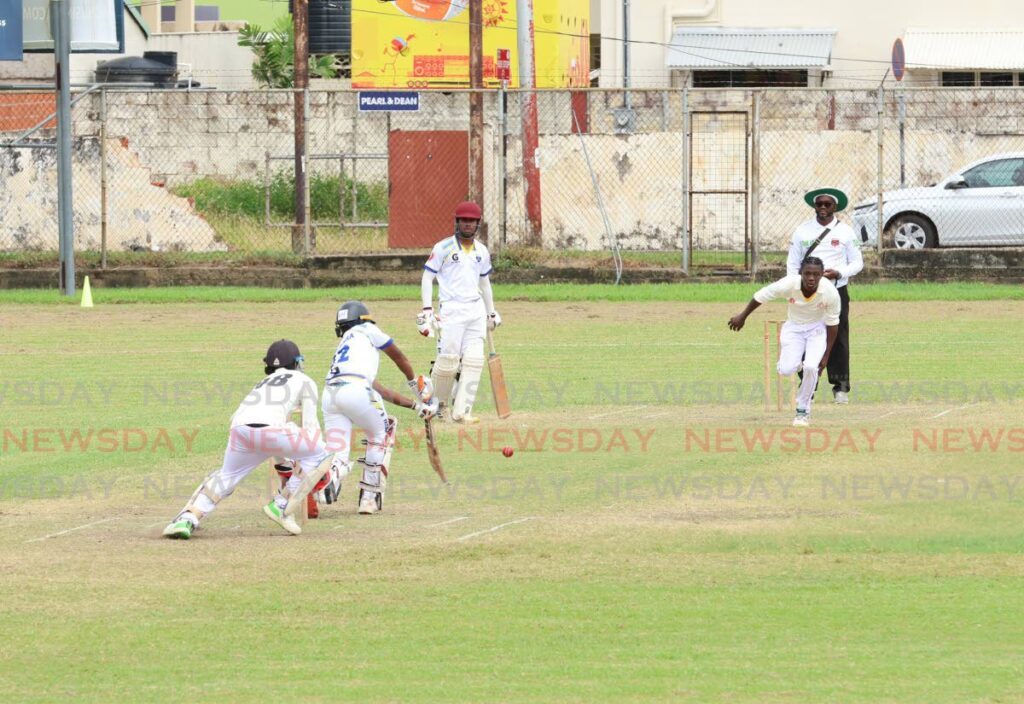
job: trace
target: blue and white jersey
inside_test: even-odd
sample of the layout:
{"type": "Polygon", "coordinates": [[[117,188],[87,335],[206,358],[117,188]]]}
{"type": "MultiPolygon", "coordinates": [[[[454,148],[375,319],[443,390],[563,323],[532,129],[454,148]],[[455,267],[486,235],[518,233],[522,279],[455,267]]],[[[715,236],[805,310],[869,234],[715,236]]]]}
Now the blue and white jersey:
{"type": "Polygon", "coordinates": [[[365,322],[348,329],[342,337],[337,348],[329,371],[325,379],[328,384],[344,376],[360,377],[370,384],[375,380],[379,369],[380,351],[393,344],[393,340],[372,322],[365,322]]]}
{"type": "Polygon", "coordinates": [[[465,249],[454,234],[435,245],[425,265],[425,270],[435,274],[439,284],[439,300],[442,305],[447,302],[472,303],[481,300],[480,279],[489,275],[492,270],[491,257],[485,245],[475,239],[471,248],[465,249]]]}

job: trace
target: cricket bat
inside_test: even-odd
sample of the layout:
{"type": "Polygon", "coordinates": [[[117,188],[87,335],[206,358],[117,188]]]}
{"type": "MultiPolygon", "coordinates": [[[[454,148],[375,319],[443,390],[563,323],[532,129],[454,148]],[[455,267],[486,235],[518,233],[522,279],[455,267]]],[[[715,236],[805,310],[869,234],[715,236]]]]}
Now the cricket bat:
{"type": "Polygon", "coordinates": [[[489,348],[488,368],[492,392],[498,417],[504,419],[512,414],[500,355],[496,352],[492,334],[488,330],[487,337],[489,348]]]}
{"type": "Polygon", "coordinates": [[[425,436],[428,456],[431,466],[435,472],[439,476],[443,483],[447,484],[448,480],[444,471],[433,430],[431,419],[424,420],[425,426],[425,436]]]}

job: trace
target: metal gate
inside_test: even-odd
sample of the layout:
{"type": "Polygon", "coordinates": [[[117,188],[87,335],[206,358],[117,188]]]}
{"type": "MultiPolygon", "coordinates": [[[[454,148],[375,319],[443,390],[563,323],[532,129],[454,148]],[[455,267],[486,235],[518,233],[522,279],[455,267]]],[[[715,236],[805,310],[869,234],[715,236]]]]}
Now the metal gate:
{"type": "Polygon", "coordinates": [[[691,116],[689,155],[687,238],[690,253],[689,266],[748,271],[752,261],[749,208],[749,116],[747,112],[695,112],[691,116]]]}

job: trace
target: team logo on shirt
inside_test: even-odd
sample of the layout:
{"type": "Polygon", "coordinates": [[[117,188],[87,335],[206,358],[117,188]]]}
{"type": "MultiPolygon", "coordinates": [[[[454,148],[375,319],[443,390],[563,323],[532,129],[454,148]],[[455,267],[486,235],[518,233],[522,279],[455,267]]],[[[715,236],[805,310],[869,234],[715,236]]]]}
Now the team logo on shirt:
{"type": "Polygon", "coordinates": [[[459,257],[458,253],[453,253],[452,257],[452,261],[457,263],[459,261],[459,257]]]}
{"type": "Polygon", "coordinates": [[[482,260],[482,257],[478,255],[476,256],[476,260],[479,264],[482,260]]]}
{"type": "Polygon", "coordinates": [[[834,247],[838,247],[840,243],[840,240],[836,238],[831,240],[831,245],[834,247]]]}

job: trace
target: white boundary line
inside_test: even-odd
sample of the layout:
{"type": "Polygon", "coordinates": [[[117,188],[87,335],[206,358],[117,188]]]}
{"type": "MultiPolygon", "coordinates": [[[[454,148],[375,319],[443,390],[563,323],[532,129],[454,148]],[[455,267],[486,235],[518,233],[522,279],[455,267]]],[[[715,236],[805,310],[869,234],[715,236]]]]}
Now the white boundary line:
{"type": "Polygon", "coordinates": [[[537,517],[526,517],[498,525],[491,528],[464,535],[458,538],[457,541],[463,541],[478,536],[496,531],[505,527],[537,519],[537,517]]]}
{"type": "Polygon", "coordinates": [[[931,419],[936,419],[958,410],[963,410],[975,404],[966,404],[956,408],[952,408],[945,411],[941,412],[936,415],[932,416],[931,419]]]}
{"type": "Polygon", "coordinates": [[[37,538],[24,541],[27,543],[37,542],[60,536],[76,531],[97,525],[121,519],[118,517],[112,517],[62,531],[37,538]]]}
{"type": "Polygon", "coordinates": [[[671,415],[674,411],[667,411],[658,413],[646,416],[645,419],[647,420],[666,416],[671,415]]]}
{"type": "Polygon", "coordinates": [[[589,417],[592,420],[628,412],[640,410],[649,407],[646,405],[640,405],[635,407],[619,409],[611,412],[594,415],[589,417]]]}
{"type": "Polygon", "coordinates": [[[439,523],[433,524],[426,526],[428,528],[434,528],[443,526],[463,521],[468,519],[468,517],[457,517],[439,523]]]}

